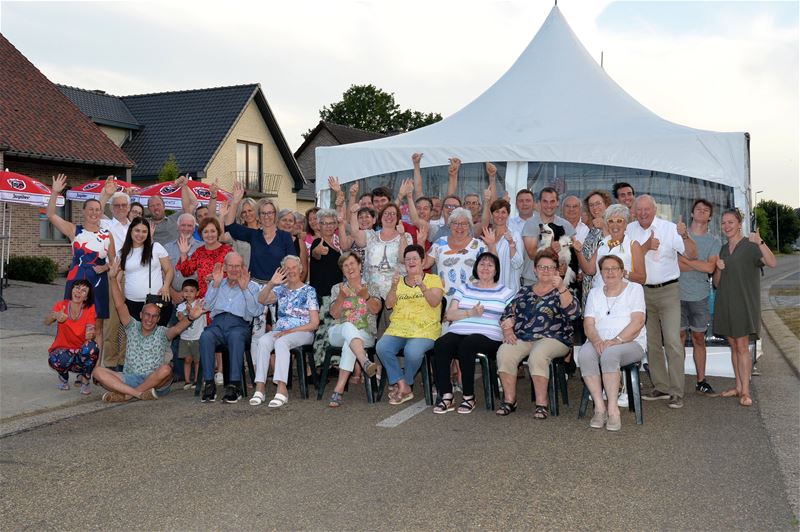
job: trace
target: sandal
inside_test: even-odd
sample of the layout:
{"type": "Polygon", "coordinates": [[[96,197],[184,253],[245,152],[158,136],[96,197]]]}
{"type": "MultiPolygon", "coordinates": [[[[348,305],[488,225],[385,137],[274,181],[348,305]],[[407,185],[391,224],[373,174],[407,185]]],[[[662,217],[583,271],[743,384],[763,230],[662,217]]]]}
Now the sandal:
{"type": "Polygon", "coordinates": [[[742,394],[739,400],[739,404],[742,406],[746,406],[747,407],[752,406],[753,403],[752,398],[749,394],[742,394]]]}
{"type": "Polygon", "coordinates": [[[543,405],[536,405],[535,410],[533,415],[534,419],[545,420],[548,416],[548,410],[547,406],[543,405]]]}
{"type": "Polygon", "coordinates": [[[371,361],[367,360],[365,364],[362,365],[363,369],[363,373],[369,378],[374,377],[377,373],[377,368],[378,368],[377,364],[371,361]]]}
{"type": "Polygon", "coordinates": [[[273,399],[268,403],[268,407],[272,408],[276,408],[280,407],[284,405],[288,402],[288,397],[277,392],[273,399]]]}
{"type": "Polygon", "coordinates": [[[506,416],[516,411],[517,407],[517,402],[512,403],[514,404],[503,401],[500,406],[495,412],[496,415],[501,416],[506,416]]]}
{"type": "Polygon", "coordinates": [[[458,408],[457,412],[460,414],[470,414],[475,407],[476,403],[475,397],[474,395],[468,398],[464,397],[458,408]]]}
{"type": "Polygon", "coordinates": [[[80,386],[80,393],[83,395],[90,395],[91,393],[91,386],[90,382],[86,381],[88,382],[82,382],[80,386]]]}
{"type": "Polygon", "coordinates": [[[454,410],[453,402],[454,398],[452,396],[448,398],[446,397],[437,397],[437,400],[433,409],[434,414],[444,414],[450,411],[454,410]]]}
{"type": "Polygon", "coordinates": [[[337,392],[333,392],[333,393],[329,401],[329,402],[328,406],[332,408],[336,408],[341,406],[343,402],[343,398],[341,393],[337,392]]]}
{"type": "Polygon", "coordinates": [[[265,399],[265,395],[264,393],[259,391],[255,391],[253,397],[249,400],[249,404],[253,406],[257,406],[261,405],[264,401],[265,399]]]}
{"type": "Polygon", "coordinates": [[[414,399],[414,393],[410,392],[406,394],[402,394],[402,392],[398,392],[393,399],[390,399],[389,404],[395,406],[400,405],[406,402],[414,399]]]}
{"type": "Polygon", "coordinates": [[[58,389],[63,391],[67,391],[71,388],[70,387],[69,383],[64,381],[60,381],[58,385],[57,384],[58,389]]]}

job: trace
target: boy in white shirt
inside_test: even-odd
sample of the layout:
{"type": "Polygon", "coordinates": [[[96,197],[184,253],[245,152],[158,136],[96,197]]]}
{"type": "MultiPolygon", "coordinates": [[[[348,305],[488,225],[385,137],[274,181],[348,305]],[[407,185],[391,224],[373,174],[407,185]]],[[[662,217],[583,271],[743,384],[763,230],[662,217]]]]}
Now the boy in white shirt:
{"type": "MultiPolygon", "coordinates": [[[[206,316],[204,315],[192,322],[190,326],[180,334],[178,356],[183,362],[185,382],[184,390],[191,389],[195,385],[190,381],[192,365],[194,367],[195,379],[198,376],[200,356],[199,355],[199,339],[206,325],[206,316]]],[[[187,304],[193,304],[199,292],[199,283],[194,279],[185,279],[182,285],[181,291],[184,301],[178,305],[176,310],[179,321],[182,315],[186,315],[186,308],[187,304]]]]}

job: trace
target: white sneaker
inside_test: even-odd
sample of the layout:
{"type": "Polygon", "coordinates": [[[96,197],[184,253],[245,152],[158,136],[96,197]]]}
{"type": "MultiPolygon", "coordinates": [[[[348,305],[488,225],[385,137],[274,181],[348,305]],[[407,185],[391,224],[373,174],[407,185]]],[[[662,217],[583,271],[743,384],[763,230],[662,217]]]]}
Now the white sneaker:
{"type": "Polygon", "coordinates": [[[223,385],[224,383],[224,378],[223,373],[219,372],[218,372],[216,373],[215,374],[215,383],[218,385],[223,385]]]}
{"type": "Polygon", "coordinates": [[[627,408],[629,406],[628,395],[628,394],[623,392],[619,394],[618,401],[618,406],[623,408],[627,408]]]}

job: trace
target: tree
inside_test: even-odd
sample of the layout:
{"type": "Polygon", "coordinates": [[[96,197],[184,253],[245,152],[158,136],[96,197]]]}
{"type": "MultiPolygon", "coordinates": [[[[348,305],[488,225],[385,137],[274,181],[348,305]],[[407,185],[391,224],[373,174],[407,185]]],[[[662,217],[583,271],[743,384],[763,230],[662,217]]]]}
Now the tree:
{"type": "Polygon", "coordinates": [[[175,154],[169,154],[169,155],[159,172],[158,181],[160,182],[175,181],[180,175],[180,171],[175,154]]]}
{"type": "Polygon", "coordinates": [[[800,235],[800,219],[794,209],[787,205],[782,204],[772,200],[766,201],[761,200],[756,207],[756,214],[758,223],[763,223],[762,220],[766,217],[766,226],[770,231],[765,231],[765,227],[761,226],[759,231],[763,239],[771,249],[786,253],[791,253],[793,244],[800,235]],[[777,248],[778,240],[780,244],[780,249],[777,248]]]}
{"type": "MultiPolygon", "coordinates": [[[[323,107],[319,114],[322,120],[360,129],[384,134],[408,131],[434,123],[442,119],[441,114],[437,113],[423,113],[418,111],[406,110],[401,111],[399,105],[395,102],[394,93],[388,93],[370,84],[371,85],[351,85],[349,89],[343,93],[342,100],[323,107]]],[[[302,136],[307,137],[311,130],[302,136]]]]}

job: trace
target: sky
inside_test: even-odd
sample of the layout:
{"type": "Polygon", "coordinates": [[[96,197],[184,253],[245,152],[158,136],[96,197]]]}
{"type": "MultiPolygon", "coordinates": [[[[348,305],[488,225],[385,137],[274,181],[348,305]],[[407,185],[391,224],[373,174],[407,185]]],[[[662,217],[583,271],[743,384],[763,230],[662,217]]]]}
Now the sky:
{"type": "MultiPolygon", "coordinates": [[[[400,107],[449,116],[476,98],[509,68],[536,33],[554,5],[546,0],[354,0],[178,1],[14,2],[0,0],[0,31],[53,82],[124,95],[259,82],[292,150],[301,146],[303,133],[318,124],[320,108],[338,100],[351,84],[372,84],[394,95],[400,107]]],[[[605,71],[635,99],[665,119],[698,129],[750,132],[752,191],[763,190],[758,199],[773,199],[797,208],[800,204],[798,69],[798,2],[560,0],[559,9],[590,54],[599,61],[602,51],[605,71]]]]}

